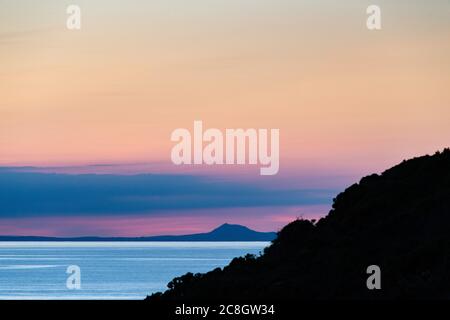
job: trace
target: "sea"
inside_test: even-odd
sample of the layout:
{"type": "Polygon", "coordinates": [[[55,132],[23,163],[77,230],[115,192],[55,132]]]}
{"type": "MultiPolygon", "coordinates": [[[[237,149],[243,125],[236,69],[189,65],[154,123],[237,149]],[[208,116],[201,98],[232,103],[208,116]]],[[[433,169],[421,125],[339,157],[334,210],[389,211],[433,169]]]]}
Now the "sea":
{"type": "Polygon", "coordinates": [[[99,300],[129,300],[144,299],[147,295],[166,290],[168,284],[172,279],[188,272],[203,273],[228,264],[233,258],[250,254],[259,254],[270,242],[0,242],[0,300],[69,300],[76,299],[99,300]]]}

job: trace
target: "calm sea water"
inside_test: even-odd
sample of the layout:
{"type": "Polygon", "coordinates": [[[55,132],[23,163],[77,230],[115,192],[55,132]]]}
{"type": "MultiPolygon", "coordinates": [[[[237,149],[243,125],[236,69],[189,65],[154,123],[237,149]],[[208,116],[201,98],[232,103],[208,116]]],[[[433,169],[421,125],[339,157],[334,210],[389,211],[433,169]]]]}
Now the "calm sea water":
{"type": "Polygon", "coordinates": [[[0,242],[0,299],[142,299],[148,294],[166,289],[167,283],[175,277],[190,272],[206,272],[217,267],[223,267],[235,257],[242,256],[248,253],[257,254],[270,243],[264,242],[0,242]],[[81,289],[67,289],[66,282],[69,275],[65,272],[70,265],[79,266],[81,271],[81,289]]]}

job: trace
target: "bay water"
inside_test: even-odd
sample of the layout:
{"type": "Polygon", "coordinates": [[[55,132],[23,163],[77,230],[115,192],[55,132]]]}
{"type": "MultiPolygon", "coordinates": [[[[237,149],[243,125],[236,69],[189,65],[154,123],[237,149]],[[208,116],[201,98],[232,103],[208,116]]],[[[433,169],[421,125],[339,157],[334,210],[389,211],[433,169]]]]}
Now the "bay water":
{"type": "Polygon", "coordinates": [[[0,242],[0,299],[87,299],[91,300],[110,299],[143,299],[152,293],[166,290],[169,281],[188,272],[205,272],[227,265],[233,258],[249,254],[259,254],[270,242],[0,242]],[[69,266],[79,267],[80,289],[72,289],[67,284],[67,279],[72,275],[67,273],[69,266]]]}

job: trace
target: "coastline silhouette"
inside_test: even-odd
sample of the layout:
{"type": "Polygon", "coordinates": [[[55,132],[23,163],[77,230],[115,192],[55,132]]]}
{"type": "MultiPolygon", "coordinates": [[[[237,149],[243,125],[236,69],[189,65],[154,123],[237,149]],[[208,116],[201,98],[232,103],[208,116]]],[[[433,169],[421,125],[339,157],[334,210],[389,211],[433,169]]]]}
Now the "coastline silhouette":
{"type": "Polygon", "coordinates": [[[124,241],[141,242],[155,241],[158,242],[171,242],[186,241],[197,242],[206,241],[210,242],[221,241],[272,241],[276,236],[276,232],[259,232],[242,225],[224,223],[209,232],[180,235],[162,235],[152,236],[130,237],[101,237],[95,236],[73,237],[53,237],[31,236],[4,236],[0,235],[0,241],[45,241],[56,242],[67,241],[78,242],[95,241],[118,242],[124,241]]]}
{"type": "Polygon", "coordinates": [[[337,196],[328,215],[318,221],[297,220],[284,227],[269,247],[258,257],[250,255],[234,259],[227,267],[216,269],[205,274],[195,274],[189,273],[174,279],[168,285],[168,290],[163,293],[156,293],[146,298],[151,302],[181,300],[262,300],[266,299],[285,300],[318,299],[382,299],[409,298],[416,299],[449,298],[450,284],[450,148],[441,152],[404,161],[379,175],[366,176],[337,196]],[[369,290],[365,284],[369,275],[366,271],[369,265],[378,265],[381,271],[381,290],[369,290]]]}

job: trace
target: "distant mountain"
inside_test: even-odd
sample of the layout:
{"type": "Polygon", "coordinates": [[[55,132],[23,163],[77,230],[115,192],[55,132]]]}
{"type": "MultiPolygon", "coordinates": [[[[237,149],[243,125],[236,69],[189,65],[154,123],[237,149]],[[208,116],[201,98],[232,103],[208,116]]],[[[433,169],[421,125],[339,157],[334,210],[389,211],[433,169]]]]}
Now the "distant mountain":
{"type": "Polygon", "coordinates": [[[258,232],[250,229],[244,226],[231,224],[226,223],[207,233],[202,233],[187,235],[171,235],[142,237],[86,237],[64,238],[50,237],[28,236],[0,236],[0,241],[81,241],[160,241],[272,241],[276,236],[276,232],[258,232]]]}
{"type": "Polygon", "coordinates": [[[247,256],[233,259],[231,263],[222,269],[218,268],[205,274],[188,273],[171,281],[165,293],[157,293],[148,298],[150,302],[173,301],[237,301],[260,301],[330,299],[449,299],[450,291],[450,148],[441,152],[405,161],[379,175],[375,174],[362,178],[360,182],[349,187],[335,198],[332,209],[326,217],[317,222],[298,219],[284,227],[270,246],[266,248],[261,256],[247,256]],[[369,290],[367,283],[372,283],[373,273],[367,268],[374,265],[379,267],[381,289],[369,290]]]}
{"type": "Polygon", "coordinates": [[[175,236],[165,236],[153,237],[154,241],[223,241],[272,241],[276,236],[276,232],[258,232],[241,225],[227,224],[227,223],[222,225],[208,233],[202,233],[189,235],[175,236]]]}

